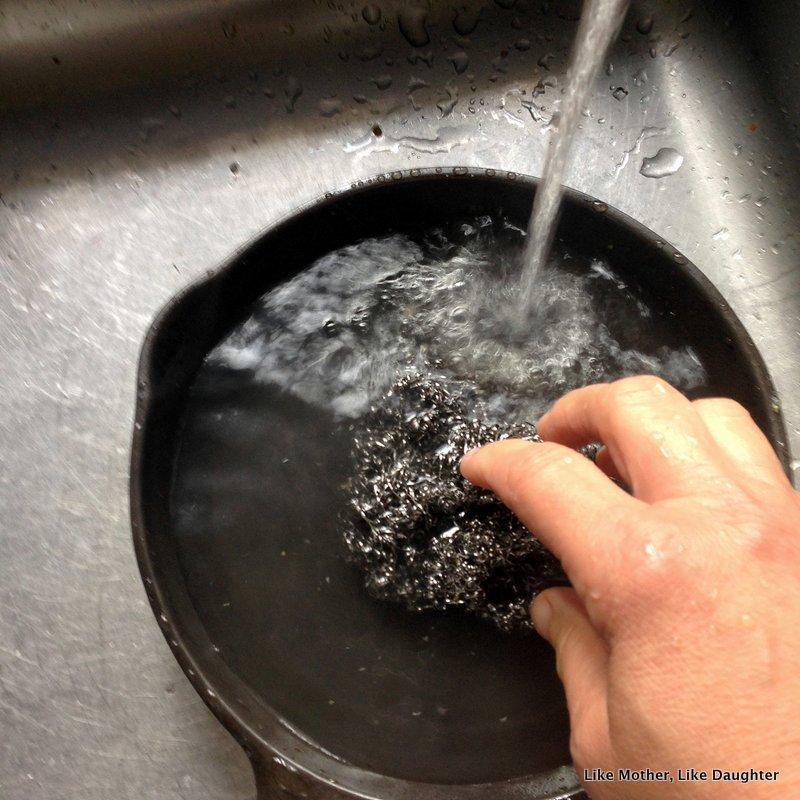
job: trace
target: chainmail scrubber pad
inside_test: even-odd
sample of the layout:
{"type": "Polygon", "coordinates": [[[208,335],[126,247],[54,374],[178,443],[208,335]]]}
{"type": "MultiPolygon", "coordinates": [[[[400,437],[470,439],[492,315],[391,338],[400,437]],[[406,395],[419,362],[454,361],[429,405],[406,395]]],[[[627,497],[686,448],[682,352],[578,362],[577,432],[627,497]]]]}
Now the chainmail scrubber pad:
{"type": "Polygon", "coordinates": [[[362,570],[367,590],[378,599],[398,602],[415,611],[460,607],[508,630],[530,625],[528,610],[531,599],[544,588],[568,583],[558,561],[490,491],[475,487],[461,476],[458,462],[468,450],[493,441],[511,438],[539,441],[534,424],[490,425],[467,417],[465,407],[433,379],[402,378],[383,399],[366,414],[355,435],[353,449],[356,474],[349,483],[350,513],[346,520],[344,538],[352,559],[362,570]]]}

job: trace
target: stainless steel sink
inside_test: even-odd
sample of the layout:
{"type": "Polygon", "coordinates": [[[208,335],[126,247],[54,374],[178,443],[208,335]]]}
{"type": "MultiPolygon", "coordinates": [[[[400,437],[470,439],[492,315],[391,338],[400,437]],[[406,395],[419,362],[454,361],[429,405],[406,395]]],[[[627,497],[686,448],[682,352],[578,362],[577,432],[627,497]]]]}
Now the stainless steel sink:
{"type": "MultiPolygon", "coordinates": [[[[245,798],[254,795],[248,763],[186,682],[151,618],[130,545],[126,483],[138,348],[151,316],[175,291],[215,265],[277,219],[324,194],[378,174],[409,167],[465,165],[539,175],[578,9],[576,0],[437,3],[424,12],[392,0],[368,3],[169,0],[140,4],[109,0],[92,5],[70,0],[45,5],[7,0],[0,10],[0,263],[3,375],[0,387],[0,599],[0,726],[0,794],[11,800],[47,798],[245,798]]],[[[643,222],[699,266],[727,298],[760,348],[777,386],[794,454],[800,450],[800,277],[798,269],[798,158],[800,8],[791,0],[764,0],[739,11],[739,3],[636,2],[587,110],[568,183],[643,222]],[[639,173],[643,159],[669,146],[685,159],[677,173],[655,180],[639,173]]]]}

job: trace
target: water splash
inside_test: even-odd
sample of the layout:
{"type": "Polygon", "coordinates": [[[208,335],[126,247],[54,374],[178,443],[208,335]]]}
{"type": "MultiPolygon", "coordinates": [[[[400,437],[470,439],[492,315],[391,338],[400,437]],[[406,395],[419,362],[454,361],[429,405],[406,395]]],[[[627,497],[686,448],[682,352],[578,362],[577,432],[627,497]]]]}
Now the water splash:
{"type": "Polygon", "coordinates": [[[663,346],[662,323],[606,264],[562,251],[555,253],[541,277],[543,299],[521,329],[515,305],[524,233],[507,219],[482,216],[454,224],[451,230],[433,229],[416,241],[400,235],[362,241],[321,258],[307,270],[268,293],[255,306],[251,317],[234,330],[208,358],[227,369],[252,371],[255,379],[278,387],[341,418],[358,418],[403,374],[420,374],[439,380],[452,396],[466,403],[476,418],[505,423],[535,419],[560,395],[578,386],[638,373],[657,373],[685,391],[703,384],[706,371],[691,348],[663,346]]]}

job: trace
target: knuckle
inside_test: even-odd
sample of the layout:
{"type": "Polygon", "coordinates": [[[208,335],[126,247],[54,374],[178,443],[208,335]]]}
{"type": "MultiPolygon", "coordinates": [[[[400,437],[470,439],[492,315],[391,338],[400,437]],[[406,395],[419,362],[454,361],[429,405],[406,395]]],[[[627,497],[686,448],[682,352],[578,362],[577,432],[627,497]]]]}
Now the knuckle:
{"type": "Polygon", "coordinates": [[[624,537],[623,545],[628,565],[625,593],[627,602],[637,599],[649,603],[676,596],[676,592],[686,588],[696,580],[695,570],[691,568],[690,544],[686,542],[685,532],[659,520],[640,520],[635,529],[631,529],[624,537]]]}
{"type": "Polygon", "coordinates": [[[651,402],[657,397],[674,392],[673,388],[665,381],[659,377],[652,375],[637,375],[616,381],[610,385],[609,398],[613,403],[623,405],[638,405],[651,402]]]}
{"type": "Polygon", "coordinates": [[[717,415],[735,418],[750,419],[751,416],[748,410],[738,402],[730,398],[721,397],[719,398],[708,398],[695,401],[702,411],[711,412],[717,415]]]}

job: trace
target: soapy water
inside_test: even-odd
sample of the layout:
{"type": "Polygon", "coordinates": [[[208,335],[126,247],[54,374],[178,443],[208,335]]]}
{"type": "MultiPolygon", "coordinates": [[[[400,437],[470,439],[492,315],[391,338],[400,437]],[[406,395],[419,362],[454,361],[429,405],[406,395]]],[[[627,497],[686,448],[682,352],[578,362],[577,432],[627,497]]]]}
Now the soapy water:
{"type": "Polygon", "coordinates": [[[587,384],[642,373],[657,374],[686,392],[704,384],[706,372],[691,347],[665,345],[661,326],[634,292],[602,260],[590,260],[557,246],[536,287],[538,302],[527,310],[523,326],[519,324],[518,282],[525,233],[505,219],[484,216],[457,223],[449,229],[436,228],[416,240],[400,234],[368,239],[325,255],[304,271],[267,293],[255,305],[251,315],[225,338],[207,357],[214,366],[251,372],[254,380],[276,387],[328,412],[341,423],[358,419],[403,376],[420,375],[438,381],[453,398],[465,404],[471,416],[490,424],[535,421],[553,401],[569,390],[587,384]]]}

